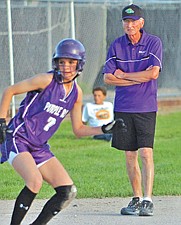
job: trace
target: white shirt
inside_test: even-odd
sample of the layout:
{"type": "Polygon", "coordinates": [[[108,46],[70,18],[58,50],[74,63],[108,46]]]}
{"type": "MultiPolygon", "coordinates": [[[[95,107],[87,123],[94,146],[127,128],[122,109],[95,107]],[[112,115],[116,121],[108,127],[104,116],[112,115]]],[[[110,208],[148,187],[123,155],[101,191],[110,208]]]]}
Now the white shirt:
{"type": "Polygon", "coordinates": [[[89,126],[94,127],[101,126],[108,123],[113,121],[113,104],[110,102],[106,102],[106,101],[102,103],[104,104],[86,103],[85,106],[83,108],[82,121],[85,122],[89,124],[89,126]]]}

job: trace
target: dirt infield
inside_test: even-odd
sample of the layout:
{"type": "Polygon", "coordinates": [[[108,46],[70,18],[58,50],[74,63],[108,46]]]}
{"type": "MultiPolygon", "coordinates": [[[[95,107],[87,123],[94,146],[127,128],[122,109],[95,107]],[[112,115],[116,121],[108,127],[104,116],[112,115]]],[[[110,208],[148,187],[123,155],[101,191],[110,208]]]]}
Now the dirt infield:
{"type": "MultiPolygon", "coordinates": [[[[181,200],[181,196],[170,196],[166,197],[153,197],[154,205],[154,216],[150,217],[128,216],[121,216],[119,212],[121,208],[127,205],[131,198],[116,198],[94,199],[75,199],[68,208],[64,209],[63,211],[53,218],[49,224],[52,225],[116,225],[166,225],[177,225],[181,224],[181,215],[180,210],[181,200]]],[[[10,219],[14,203],[15,202],[10,200],[6,201],[0,200],[0,225],[6,225],[10,224],[10,219]]],[[[41,209],[46,200],[35,200],[33,204],[23,222],[22,225],[27,225],[35,219],[38,213],[41,209]]]]}
{"type": "Polygon", "coordinates": [[[173,98],[166,98],[158,99],[158,113],[167,113],[181,111],[181,97],[175,97],[173,98]]]}

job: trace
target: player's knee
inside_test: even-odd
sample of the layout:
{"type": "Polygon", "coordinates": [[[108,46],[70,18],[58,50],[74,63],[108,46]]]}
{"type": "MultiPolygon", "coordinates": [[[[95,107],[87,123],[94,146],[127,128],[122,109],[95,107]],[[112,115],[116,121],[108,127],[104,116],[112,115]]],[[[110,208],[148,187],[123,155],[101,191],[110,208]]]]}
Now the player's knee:
{"type": "Polygon", "coordinates": [[[55,188],[56,192],[57,192],[56,196],[57,204],[58,208],[60,211],[69,205],[73,200],[76,196],[77,192],[76,186],[74,185],[65,185],[67,186],[62,186],[55,188]]]}
{"type": "Polygon", "coordinates": [[[36,176],[30,180],[26,182],[27,187],[33,192],[36,193],[38,193],[42,186],[43,182],[43,180],[41,176],[36,176]]]}
{"type": "Polygon", "coordinates": [[[39,216],[33,224],[47,224],[48,221],[63,209],[70,204],[70,203],[76,196],[77,191],[75,186],[73,185],[68,185],[64,186],[60,186],[56,188],[55,187],[56,193],[53,197],[52,195],[51,199],[44,205],[43,209],[39,216]]]}

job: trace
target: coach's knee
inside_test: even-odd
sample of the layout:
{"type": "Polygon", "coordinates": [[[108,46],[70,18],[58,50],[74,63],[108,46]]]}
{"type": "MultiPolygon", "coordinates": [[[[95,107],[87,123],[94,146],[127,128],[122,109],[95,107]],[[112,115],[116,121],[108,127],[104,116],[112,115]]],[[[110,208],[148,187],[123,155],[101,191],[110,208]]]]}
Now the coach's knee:
{"type": "Polygon", "coordinates": [[[141,149],[140,150],[140,157],[144,160],[148,160],[146,161],[151,160],[152,160],[153,156],[153,149],[151,148],[143,148],[141,149]]]}

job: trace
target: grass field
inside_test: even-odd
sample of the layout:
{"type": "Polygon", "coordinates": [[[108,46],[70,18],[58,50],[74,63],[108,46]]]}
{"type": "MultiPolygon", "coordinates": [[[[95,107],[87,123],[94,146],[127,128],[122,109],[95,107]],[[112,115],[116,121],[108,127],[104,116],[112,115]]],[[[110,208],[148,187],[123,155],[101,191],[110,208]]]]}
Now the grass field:
{"type": "MultiPolygon", "coordinates": [[[[113,149],[108,142],[92,140],[91,137],[86,137],[79,139],[76,138],[72,132],[71,125],[69,120],[65,120],[61,125],[61,127],[50,141],[51,149],[62,163],[69,173],[78,189],[78,198],[94,198],[115,197],[119,196],[122,197],[133,196],[126,172],[124,152],[113,149]]],[[[154,151],[155,171],[155,177],[153,193],[155,196],[162,195],[181,195],[180,180],[181,182],[181,156],[180,152],[181,146],[181,112],[177,112],[158,116],[154,151]]],[[[8,163],[0,165],[0,172],[1,176],[0,183],[0,199],[14,199],[17,195],[24,185],[20,177],[15,172],[8,163]]],[[[45,182],[37,198],[49,198],[54,192],[45,182]]]]}

